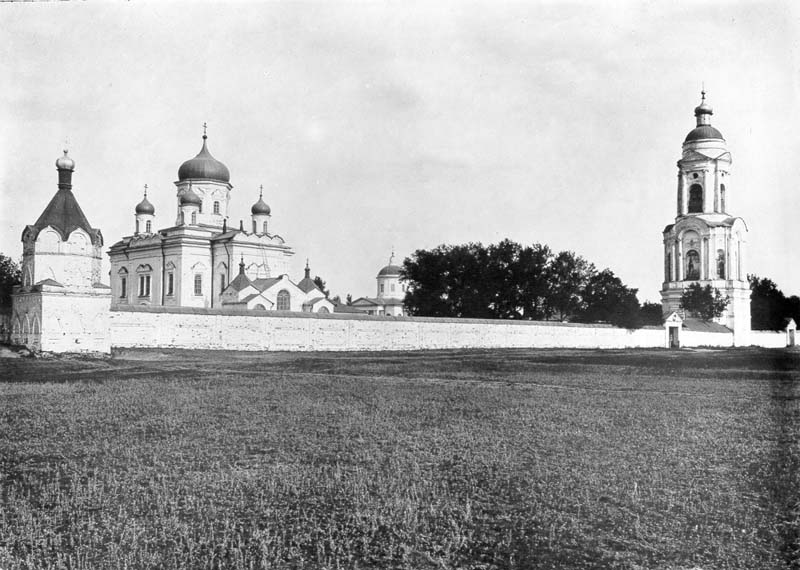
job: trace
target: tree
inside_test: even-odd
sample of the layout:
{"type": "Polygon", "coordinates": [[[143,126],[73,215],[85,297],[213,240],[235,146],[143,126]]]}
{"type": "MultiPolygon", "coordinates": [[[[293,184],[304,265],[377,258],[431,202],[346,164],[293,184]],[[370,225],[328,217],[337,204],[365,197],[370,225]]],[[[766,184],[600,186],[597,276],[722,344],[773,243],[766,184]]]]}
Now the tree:
{"type": "Polygon", "coordinates": [[[326,289],[326,282],[319,276],[315,276],[313,280],[314,283],[320,291],[322,291],[325,297],[328,298],[330,293],[330,291],[326,289]]]}
{"type": "Polygon", "coordinates": [[[707,321],[717,317],[721,316],[729,303],[729,298],[710,285],[703,287],[698,283],[692,283],[684,292],[681,298],[680,307],[691,314],[707,321]]]}
{"type": "Polygon", "coordinates": [[[14,286],[21,284],[21,271],[19,265],[11,258],[0,253],[0,307],[11,307],[11,294],[14,286]]]}
{"type": "Polygon", "coordinates": [[[779,330],[783,327],[783,323],[788,307],[787,301],[783,293],[772,280],[752,275],[747,277],[750,283],[751,295],[751,328],[755,330],[779,330]]]}
{"type": "Polygon", "coordinates": [[[348,293],[346,296],[346,304],[347,306],[351,306],[353,302],[352,294],[348,293]]]}
{"type": "Polygon", "coordinates": [[[658,326],[663,324],[663,309],[660,303],[645,302],[641,305],[640,312],[640,320],[643,325],[654,325],[658,326]]]}
{"type": "Polygon", "coordinates": [[[636,295],[637,290],[628,288],[610,269],[605,269],[590,276],[582,294],[583,307],[578,314],[578,320],[585,322],[604,322],[631,329],[641,327],[640,305],[636,295]]]}
{"type": "Polygon", "coordinates": [[[595,270],[594,266],[583,258],[570,251],[562,251],[553,259],[548,268],[549,293],[546,304],[546,316],[556,316],[560,321],[565,321],[574,316],[578,315],[583,308],[582,294],[595,270]]]}

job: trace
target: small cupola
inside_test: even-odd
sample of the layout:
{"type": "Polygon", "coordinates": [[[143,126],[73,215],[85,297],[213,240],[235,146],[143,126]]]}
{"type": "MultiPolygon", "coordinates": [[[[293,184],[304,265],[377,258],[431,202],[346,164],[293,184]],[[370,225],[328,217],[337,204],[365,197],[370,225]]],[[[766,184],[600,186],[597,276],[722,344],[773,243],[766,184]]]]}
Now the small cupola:
{"type": "Polygon", "coordinates": [[[155,211],[154,207],[147,198],[147,191],[148,187],[145,183],[144,190],[144,195],[142,200],[135,208],[135,236],[143,232],[148,234],[152,233],[152,227],[155,211]]]}
{"type": "Polygon", "coordinates": [[[263,185],[260,186],[259,198],[257,202],[255,202],[251,208],[252,222],[252,230],[254,234],[268,234],[268,223],[271,213],[271,208],[263,201],[263,185]]]}

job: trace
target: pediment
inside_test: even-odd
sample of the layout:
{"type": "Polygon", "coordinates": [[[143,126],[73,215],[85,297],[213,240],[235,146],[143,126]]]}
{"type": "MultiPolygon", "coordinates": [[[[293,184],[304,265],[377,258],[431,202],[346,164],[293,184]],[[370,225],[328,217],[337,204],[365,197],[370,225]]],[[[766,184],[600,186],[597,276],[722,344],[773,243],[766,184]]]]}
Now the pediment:
{"type": "Polygon", "coordinates": [[[681,162],[705,161],[710,159],[713,160],[722,160],[730,162],[731,160],[731,155],[729,151],[721,151],[717,149],[698,149],[689,151],[682,157],[681,162]]]}

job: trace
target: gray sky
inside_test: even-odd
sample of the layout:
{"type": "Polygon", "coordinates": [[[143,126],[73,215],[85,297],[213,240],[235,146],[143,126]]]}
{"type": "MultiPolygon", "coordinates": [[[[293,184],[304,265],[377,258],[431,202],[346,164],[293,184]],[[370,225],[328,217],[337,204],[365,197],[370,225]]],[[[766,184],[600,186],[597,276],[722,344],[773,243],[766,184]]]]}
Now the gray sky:
{"type": "Polygon", "coordinates": [[[174,224],[177,167],[200,150],[203,121],[208,121],[210,152],[231,169],[231,224],[247,219],[261,183],[272,212],[271,228],[297,250],[291,277],[300,280],[306,257],[334,294],[375,295],[375,275],[395,248],[399,261],[417,249],[470,241],[495,242],[505,238],[575,251],[600,267],[609,267],[644,300],[658,301],[663,269],[661,230],[674,220],[677,162],[704,81],[715,113],[712,122],[724,135],[734,158],[728,204],[749,226],[749,272],[772,278],[786,294],[800,294],[800,232],[795,225],[800,206],[796,184],[800,177],[800,10],[790,2],[666,2],[570,3],[252,3],[0,4],[0,126],[0,251],[19,259],[23,225],[33,223],[57,189],[54,162],[67,142],[76,166],[74,192],[91,223],[102,230],[107,246],[133,231],[133,209],[148,183],[158,228],[174,224]]]}

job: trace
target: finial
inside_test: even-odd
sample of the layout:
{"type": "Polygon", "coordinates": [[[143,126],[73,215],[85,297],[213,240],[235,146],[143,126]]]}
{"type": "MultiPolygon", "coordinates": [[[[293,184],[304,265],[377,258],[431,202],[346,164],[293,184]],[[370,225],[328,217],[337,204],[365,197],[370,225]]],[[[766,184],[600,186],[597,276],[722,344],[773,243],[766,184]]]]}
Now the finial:
{"type": "Polygon", "coordinates": [[[147,198],[147,194],[148,186],[146,183],[144,186],[144,198],[147,198]]]}
{"type": "Polygon", "coordinates": [[[705,100],[706,92],[704,86],[704,81],[702,84],[701,97],[701,101],[704,102],[705,100]]]}
{"type": "Polygon", "coordinates": [[[243,254],[240,258],[240,262],[239,266],[240,270],[240,274],[244,274],[245,272],[245,264],[243,258],[243,254]]]}
{"type": "Polygon", "coordinates": [[[207,139],[207,124],[205,121],[203,124],[203,139],[207,139]]]}
{"type": "Polygon", "coordinates": [[[394,248],[392,245],[391,253],[389,261],[389,265],[391,265],[393,261],[394,257],[394,248]]]}
{"type": "Polygon", "coordinates": [[[306,279],[310,279],[310,270],[308,257],[306,261],[305,273],[305,277],[306,279]]]}
{"type": "Polygon", "coordinates": [[[259,187],[260,191],[259,198],[262,198],[263,194],[263,185],[262,183],[259,187]]]}
{"type": "Polygon", "coordinates": [[[309,269],[309,258],[307,258],[306,261],[306,267],[304,268],[309,269]]]}

